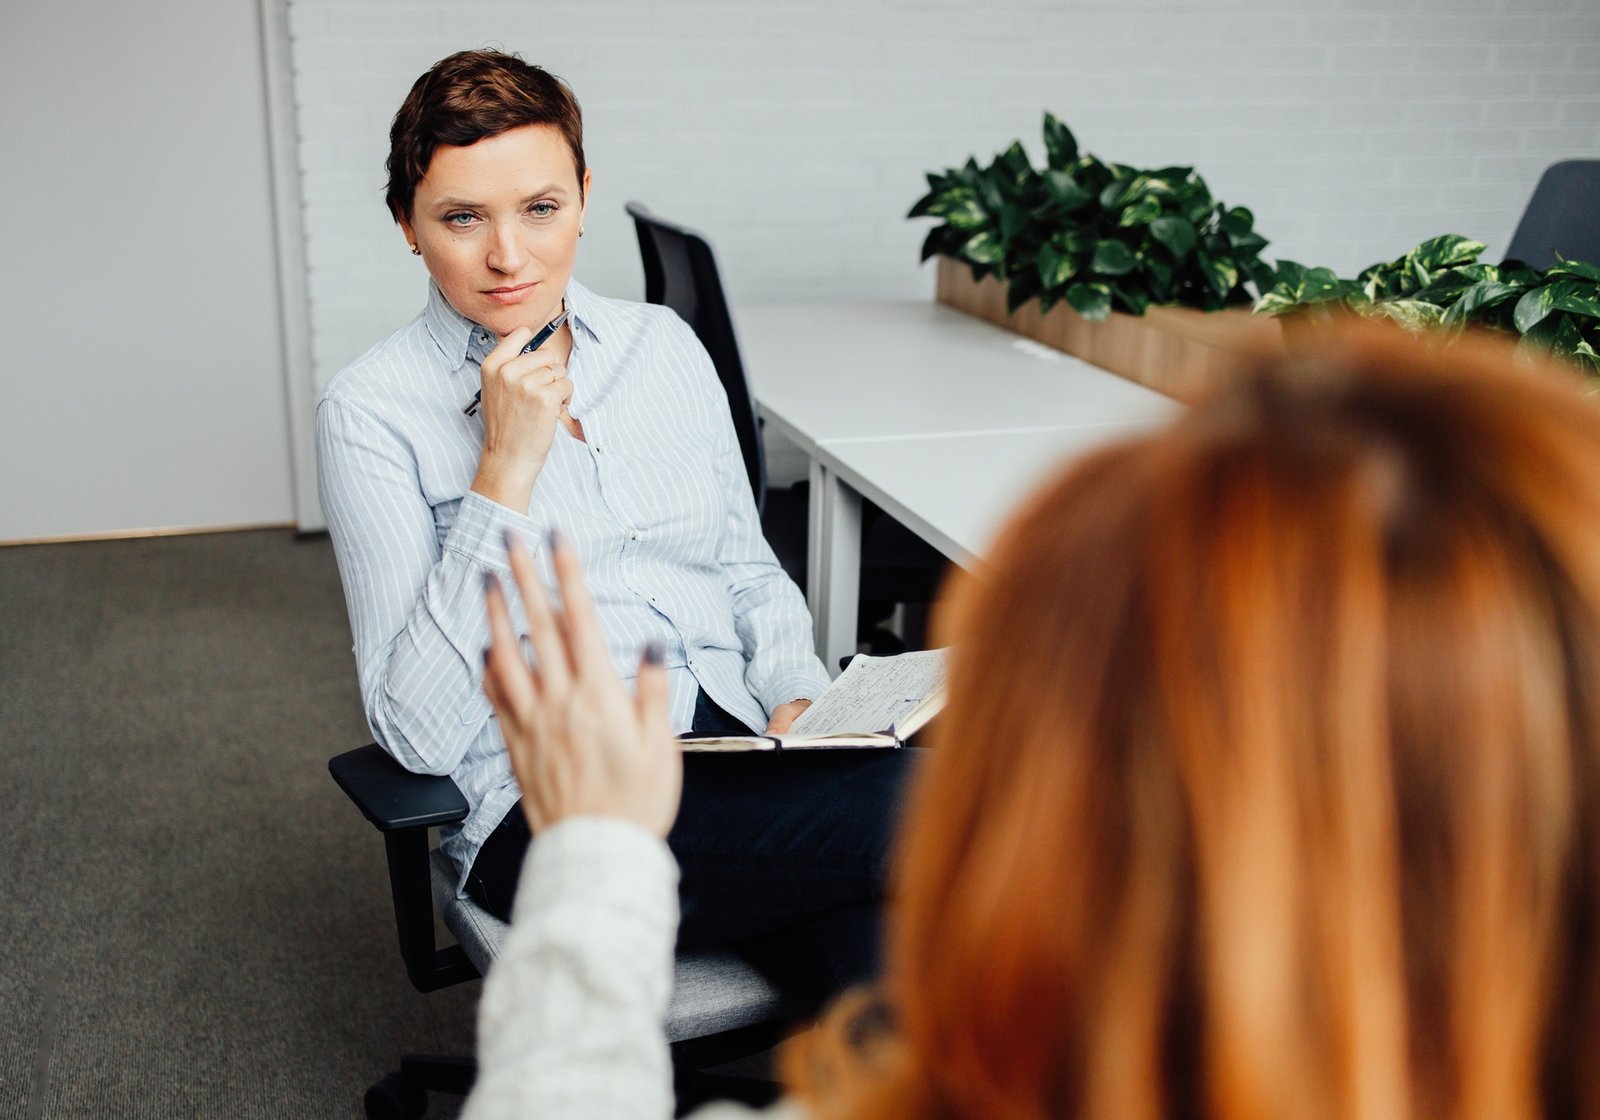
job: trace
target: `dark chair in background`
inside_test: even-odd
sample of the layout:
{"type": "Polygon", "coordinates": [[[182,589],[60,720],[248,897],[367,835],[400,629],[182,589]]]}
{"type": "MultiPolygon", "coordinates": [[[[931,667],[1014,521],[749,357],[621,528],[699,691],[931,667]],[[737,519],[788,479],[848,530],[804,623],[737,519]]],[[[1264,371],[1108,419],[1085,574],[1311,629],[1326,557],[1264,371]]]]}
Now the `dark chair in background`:
{"type": "MultiPolygon", "coordinates": [[[[706,238],[693,230],[658,217],[637,201],[624,206],[635,223],[644,271],[646,302],[671,307],[695,332],[711,357],[725,391],[764,531],[783,567],[801,588],[806,587],[807,482],[782,490],[768,490],[762,428],[740,355],[730,311],[712,249],[706,238]]],[[[939,552],[871,504],[863,502],[861,610],[858,632],[880,654],[921,646],[925,609],[932,600],[949,562],[939,552]],[[909,606],[905,640],[876,626],[899,604],[909,606]]]]}
{"type": "MultiPolygon", "coordinates": [[[[465,820],[469,806],[450,778],[409,773],[375,743],[331,758],[328,769],[339,786],[384,838],[401,955],[414,988],[425,993],[481,976],[499,953],[508,926],[469,899],[456,898],[456,871],[446,855],[429,847],[429,829],[465,820]],[[435,942],[436,912],[458,944],[439,949],[435,942]]],[[[776,1087],[744,1078],[715,1077],[698,1071],[766,1050],[778,1042],[794,1018],[794,1007],[749,964],[731,953],[716,952],[679,955],[666,1023],[682,1107],[723,1096],[761,1105],[776,1095],[776,1087]]],[[[428,1090],[465,1095],[477,1071],[473,1057],[404,1055],[399,1068],[366,1090],[364,1106],[368,1120],[415,1120],[426,1112],[428,1090]]]]}
{"type": "Polygon", "coordinates": [[[1600,264],[1600,160],[1573,160],[1554,163],[1543,172],[1513,235],[1505,257],[1542,269],[1554,265],[1556,252],[1567,258],[1600,264]]]}

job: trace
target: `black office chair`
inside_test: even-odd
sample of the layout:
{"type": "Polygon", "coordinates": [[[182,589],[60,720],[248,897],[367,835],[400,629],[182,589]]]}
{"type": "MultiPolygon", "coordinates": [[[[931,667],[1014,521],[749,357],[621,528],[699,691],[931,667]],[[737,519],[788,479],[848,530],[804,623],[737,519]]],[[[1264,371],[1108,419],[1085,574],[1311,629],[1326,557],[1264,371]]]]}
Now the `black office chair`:
{"type": "Polygon", "coordinates": [[[767,483],[761,425],[740,357],[731,317],[710,243],[693,231],[655,217],[643,205],[631,201],[624,207],[636,223],[646,282],[646,302],[670,307],[692,328],[710,356],[725,391],[758,511],[765,510],[767,483]]]}
{"type": "MultiPolygon", "coordinates": [[[[656,216],[645,205],[630,201],[624,207],[635,223],[645,276],[645,301],[672,308],[694,330],[710,356],[727,395],[746,468],[767,537],[787,573],[800,587],[805,587],[808,482],[777,491],[768,491],[762,429],[739,351],[734,328],[712,248],[704,235],[656,216]]],[[[906,646],[889,631],[874,627],[899,603],[911,606],[910,643],[919,646],[925,606],[932,601],[948,565],[947,558],[868,501],[863,503],[860,635],[869,639],[875,653],[901,652],[906,646]]]]}
{"type": "MultiPolygon", "coordinates": [[[[331,758],[328,767],[336,783],[384,838],[401,955],[414,988],[425,993],[481,976],[498,954],[508,926],[470,899],[456,899],[456,871],[444,853],[429,849],[429,829],[460,822],[469,812],[466,800],[449,777],[410,774],[376,743],[331,758]],[[438,949],[434,935],[436,911],[458,944],[438,949]]],[[[763,1105],[776,1096],[776,1086],[747,1079],[704,1074],[704,1069],[766,1050],[777,1043],[796,1017],[796,1006],[745,961],[729,952],[680,954],[664,1030],[671,1045],[680,1108],[723,1096],[763,1105]]],[[[399,1068],[367,1089],[363,1103],[368,1120],[415,1120],[427,1111],[427,1091],[467,1094],[477,1071],[475,1060],[468,1056],[402,1055],[399,1068]]]]}
{"type": "Polygon", "coordinates": [[[1505,257],[1542,269],[1554,265],[1556,252],[1567,258],[1600,264],[1600,160],[1572,160],[1553,163],[1542,174],[1512,237],[1505,257]]]}

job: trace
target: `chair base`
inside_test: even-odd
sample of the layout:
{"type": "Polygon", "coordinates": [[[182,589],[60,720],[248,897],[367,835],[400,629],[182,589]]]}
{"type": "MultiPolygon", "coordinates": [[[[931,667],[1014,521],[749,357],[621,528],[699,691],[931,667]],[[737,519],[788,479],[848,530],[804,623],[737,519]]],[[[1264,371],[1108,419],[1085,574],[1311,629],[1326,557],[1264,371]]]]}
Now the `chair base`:
{"type": "Polygon", "coordinates": [[[404,1055],[401,1059],[401,1067],[370,1087],[363,1098],[366,1120],[419,1120],[427,1112],[427,1092],[432,1091],[464,1096],[469,1092],[477,1072],[477,1064],[473,1058],[439,1055],[404,1055]]]}
{"type": "MultiPolygon", "coordinates": [[[[775,1083],[765,1080],[705,1073],[700,1070],[754,1055],[780,1044],[793,1022],[786,1021],[769,1021],[673,1044],[674,1085],[680,1114],[711,1100],[730,1099],[759,1108],[776,1100],[781,1088],[775,1083]]],[[[478,1070],[475,1058],[439,1055],[403,1055],[399,1068],[368,1088],[363,1100],[366,1120],[418,1120],[426,1114],[428,1091],[464,1096],[470,1092],[478,1070]]]]}

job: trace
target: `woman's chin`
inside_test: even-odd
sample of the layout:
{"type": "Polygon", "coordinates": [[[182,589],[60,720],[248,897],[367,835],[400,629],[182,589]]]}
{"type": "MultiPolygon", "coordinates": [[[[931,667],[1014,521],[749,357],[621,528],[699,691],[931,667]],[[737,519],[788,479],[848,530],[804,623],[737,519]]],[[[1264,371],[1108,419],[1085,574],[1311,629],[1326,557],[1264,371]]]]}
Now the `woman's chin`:
{"type": "Polygon", "coordinates": [[[482,308],[481,314],[472,318],[501,339],[520,327],[536,332],[558,313],[560,308],[558,302],[553,310],[541,307],[542,302],[529,301],[521,304],[509,306],[490,305],[482,308]]]}

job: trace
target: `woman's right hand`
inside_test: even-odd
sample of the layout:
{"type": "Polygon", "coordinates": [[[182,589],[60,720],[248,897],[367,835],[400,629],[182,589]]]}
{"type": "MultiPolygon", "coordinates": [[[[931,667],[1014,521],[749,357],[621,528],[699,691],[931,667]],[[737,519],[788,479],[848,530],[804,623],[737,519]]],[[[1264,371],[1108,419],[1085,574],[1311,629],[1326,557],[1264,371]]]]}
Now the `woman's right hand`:
{"type": "Polygon", "coordinates": [[[536,834],[569,816],[620,816],[664,838],[676,817],[682,785],[682,756],[669,726],[667,680],[659,646],[646,650],[636,678],[636,695],[630,695],[616,673],[575,553],[552,533],[552,558],[563,606],[554,610],[525,547],[508,531],[507,548],[512,570],[522,593],[534,663],[531,667],[522,654],[497,580],[490,573],[486,581],[491,644],[486,656],[484,687],[498,715],[530,828],[536,834]]]}
{"type": "Polygon", "coordinates": [[[547,458],[559,419],[574,391],[555,339],[531,354],[520,353],[534,333],[521,327],[502,338],[481,364],[481,414],[484,426],[483,448],[472,489],[499,504],[523,513],[529,508],[533,486],[547,458]]]}

